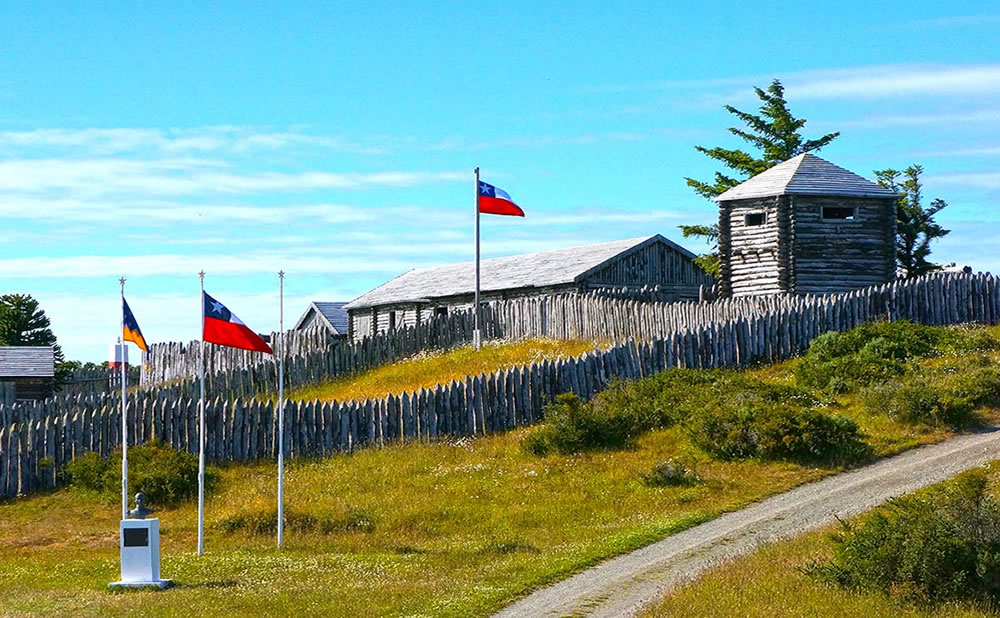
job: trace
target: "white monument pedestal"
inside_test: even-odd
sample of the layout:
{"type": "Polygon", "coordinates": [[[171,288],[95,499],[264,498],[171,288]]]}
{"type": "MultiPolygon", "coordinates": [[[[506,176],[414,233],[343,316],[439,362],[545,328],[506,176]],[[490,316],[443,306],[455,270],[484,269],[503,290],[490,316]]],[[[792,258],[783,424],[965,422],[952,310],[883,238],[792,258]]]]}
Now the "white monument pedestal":
{"type": "Polygon", "coordinates": [[[113,588],[124,587],[141,587],[154,586],[162,589],[170,585],[172,580],[160,579],[160,554],[159,521],[156,517],[152,519],[128,519],[120,521],[121,580],[108,585],[113,588]]]}

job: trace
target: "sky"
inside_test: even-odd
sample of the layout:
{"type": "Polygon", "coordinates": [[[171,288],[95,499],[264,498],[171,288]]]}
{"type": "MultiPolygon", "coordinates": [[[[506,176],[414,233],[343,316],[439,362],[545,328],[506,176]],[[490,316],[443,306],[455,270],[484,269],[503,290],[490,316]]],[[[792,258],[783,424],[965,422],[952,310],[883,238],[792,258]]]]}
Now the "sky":
{"type": "Polygon", "coordinates": [[[715,222],[717,207],[686,187],[685,176],[707,181],[721,167],[693,147],[743,147],[726,129],[740,124],[722,106],[757,112],[754,88],[781,79],[792,114],[806,119],[805,138],[842,132],[819,156],[868,178],[880,169],[922,164],[925,202],[939,197],[950,204],[937,218],[952,233],[934,245],[932,259],[1000,272],[1000,8],[993,2],[436,2],[59,2],[6,0],[0,11],[0,293],[27,293],[39,300],[68,359],[100,362],[119,333],[119,277],[126,277],[126,296],[148,342],[198,339],[200,326],[199,271],[205,270],[205,289],[258,332],[278,329],[278,270],[285,271],[285,327],[292,326],[312,301],[348,300],[410,269],[473,259],[474,167],[481,167],[482,179],[506,190],[527,213],[525,218],[483,217],[484,258],[659,234],[700,253],[706,246],[681,237],[677,225],[715,222]]]}

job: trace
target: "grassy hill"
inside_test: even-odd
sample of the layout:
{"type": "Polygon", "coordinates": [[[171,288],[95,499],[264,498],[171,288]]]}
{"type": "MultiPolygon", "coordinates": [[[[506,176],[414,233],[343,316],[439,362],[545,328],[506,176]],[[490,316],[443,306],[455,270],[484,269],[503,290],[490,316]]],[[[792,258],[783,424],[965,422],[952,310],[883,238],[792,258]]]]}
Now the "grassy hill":
{"type": "MultiPolygon", "coordinates": [[[[319,460],[290,462],[286,479],[286,548],[274,549],[275,466],[272,461],[217,468],[218,483],[206,500],[206,556],[196,557],[196,504],[160,509],[164,575],[179,584],[166,592],[109,593],[105,586],[118,578],[117,501],[71,488],[0,504],[0,612],[17,615],[117,615],[141,613],[153,616],[201,614],[250,615],[484,615],[532,589],[764,497],[841,470],[836,463],[768,457],[717,457],[694,444],[688,425],[680,422],[634,433],[622,448],[590,448],[574,453],[531,454],[523,443],[539,429],[527,428],[501,435],[430,444],[402,444],[319,460]],[[673,484],[651,482],[663,462],[682,461],[696,471],[698,481],[673,484]]],[[[855,422],[874,456],[882,456],[952,435],[946,423],[918,423],[868,408],[857,391],[838,389],[837,394],[818,394],[822,407],[855,422]]],[[[804,360],[742,372],[704,372],[705,390],[734,383],[762,383],[780,390],[798,382],[804,360]]],[[[996,363],[998,352],[951,348],[913,365],[996,363]]],[[[654,376],[624,388],[637,401],[655,401],[657,394],[644,391],[659,384],[654,376]]],[[[973,333],[994,341],[997,332],[979,329],[973,333]]],[[[875,347],[895,355],[897,349],[880,343],[875,347]]]]}
{"type": "Polygon", "coordinates": [[[348,376],[313,386],[292,389],[287,395],[289,399],[350,401],[384,397],[390,394],[400,394],[464,379],[469,375],[477,375],[529,364],[545,360],[579,356],[594,349],[595,343],[590,341],[543,339],[514,343],[488,342],[477,352],[470,345],[445,352],[425,353],[410,359],[388,365],[353,376],[348,376]]]}

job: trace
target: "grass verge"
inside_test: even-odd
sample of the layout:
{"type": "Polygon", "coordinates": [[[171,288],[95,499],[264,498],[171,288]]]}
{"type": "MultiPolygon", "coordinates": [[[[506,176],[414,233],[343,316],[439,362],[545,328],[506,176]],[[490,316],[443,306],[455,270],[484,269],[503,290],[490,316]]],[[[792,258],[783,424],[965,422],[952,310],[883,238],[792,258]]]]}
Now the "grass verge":
{"type": "MultiPolygon", "coordinates": [[[[691,583],[678,589],[644,614],[645,618],[694,615],[707,617],[738,616],[833,616],[851,618],[933,617],[937,618],[997,616],[997,608],[983,602],[955,601],[934,605],[913,603],[904,596],[835,586],[807,573],[813,564],[830,562],[836,547],[831,537],[842,532],[842,526],[837,524],[790,540],[769,544],[750,555],[709,571],[691,583]]],[[[994,494],[1000,478],[1000,463],[995,462],[988,467],[994,494]]],[[[919,491],[918,496],[926,496],[941,485],[919,491]]],[[[866,515],[851,519],[851,524],[863,520],[866,515]]]]}

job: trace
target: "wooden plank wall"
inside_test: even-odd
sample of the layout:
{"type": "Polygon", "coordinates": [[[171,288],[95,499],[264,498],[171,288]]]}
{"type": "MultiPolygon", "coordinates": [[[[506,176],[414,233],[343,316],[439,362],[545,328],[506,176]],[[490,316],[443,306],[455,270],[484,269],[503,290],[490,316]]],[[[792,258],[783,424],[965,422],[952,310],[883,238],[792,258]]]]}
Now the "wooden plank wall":
{"type": "MultiPolygon", "coordinates": [[[[505,430],[541,420],[545,403],[558,393],[573,391],[586,399],[601,391],[613,377],[635,379],[674,367],[736,367],[759,361],[774,361],[799,355],[815,337],[830,330],[845,330],[874,319],[907,320],[932,325],[1000,322],[1000,277],[981,275],[934,275],[836,296],[782,298],[771,309],[671,330],[639,342],[631,340],[575,358],[543,362],[394,396],[358,402],[291,402],[286,406],[287,451],[291,457],[321,456],[404,440],[433,440],[441,436],[470,436],[505,430]]],[[[120,403],[111,396],[77,397],[69,400],[0,407],[0,497],[9,497],[55,486],[55,472],[73,457],[92,450],[106,455],[120,444],[120,403]]],[[[240,461],[275,456],[275,403],[264,400],[212,398],[206,404],[208,454],[213,461],[240,461]]],[[[129,433],[139,442],[158,437],[178,448],[196,452],[197,399],[178,395],[175,388],[148,389],[129,401],[129,433]]],[[[669,324],[641,306],[618,302],[617,314],[653,333],[669,324]]],[[[586,324],[589,316],[579,316],[578,324],[586,324]]],[[[582,303],[565,307],[594,308],[582,303]]]]}

